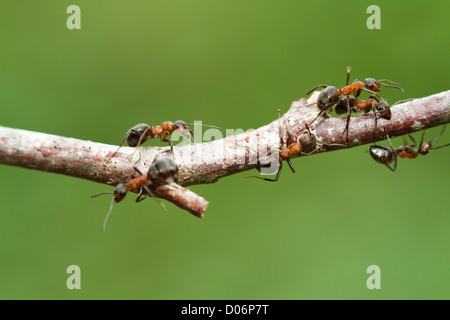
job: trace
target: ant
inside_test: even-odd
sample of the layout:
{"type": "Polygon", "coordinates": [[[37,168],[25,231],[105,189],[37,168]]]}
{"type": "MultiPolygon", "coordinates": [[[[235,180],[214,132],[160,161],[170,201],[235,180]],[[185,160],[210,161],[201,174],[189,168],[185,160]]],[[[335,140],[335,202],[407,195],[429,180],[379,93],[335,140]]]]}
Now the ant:
{"type": "MultiPolygon", "coordinates": [[[[295,173],[295,170],[291,161],[290,158],[298,155],[303,155],[308,156],[318,151],[324,144],[318,144],[317,141],[316,136],[311,132],[307,123],[305,123],[305,129],[297,138],[293,143],[288,144],[282,139],[283,142],[278,154],[278,163],[279,161],[278,170],[275,179],[265,178],[257,176],[248,176],[245,178],[256,178],[267,181],[274,182],[278,181],[281,173],[283,160],[286,160],[292,172],[295,173]]],[[[262,168],[270,168],[275,155],[272,155],[270,150],[264,157],[258,159],[256,168],[260,173],[262,168]]],[[[347,145],[335,144],[325,144],[328,146],[345,146],[347,145]]],[[[278,110],[279,119],[282,111],[278,110]]]]}
{"type": "MultiPolygon", "coordinates": [[[[431,147],[437,144],[439,138],[443,133],[446,126],[444,125],[441,131],[436,138],[433,144],[430,138],[429,142],[423,143],[423,140],[425,131],[423,132],[418,149],[413,149],[416,145],[416,141],[412,136],[408,134],[413,143],[412,145],[401,146],[398,148],[394,148],[388,134],[386,132],[386,136],[390,144],[390,148],[384,146],[378,145],[374,145],[370,146],[369,152],[373,159],[377,162],[385,165],[393,172],[395,172],[397,167],[397,157],[414,159],[420,155],[425,155],[429,153],[433,149],[437,149],[445,147],[450,145],[450,143],[437,147],[431,147]],[[394,161],[394,168],[388,165],[394,161]]],[[[406,138],[405,143],[406,145],[406,138]]]]}
{"type": "MultiPolygon", "coordinates": [[[[124,199],[128,191],[139,190],[138,196],[135,202],[139,202],[143,200],[148,196],[154,197],[154,193],[150,190],[149,185],[155,186],[172,183],[178,172],[178,167],[170,158],[165,158],[161,159],[155,159],[149,168],[145,176],[136,166],[134,169],[140,176],[136,177],[131,176],[126,182],[122,182],[118,184],[113,192],[104,192],[91,196],[91,198],[106,194],[112,194],[114,195],[108,212],[103,225],[103,229],[106,230],[106,224],[113,207],[114,202],[119,202],[124,199]]],[[[161,201],[160,204],[166,212],[167,210],[161,201]]],[[[123,181],[124,179],[119,180],[123,181]]]]}
{"type": "MultiPolygon", "coordinates": [[[[130,129],[128,131],[118,148],[111,157],[110,160],[115,156],[119,149],[124,145],[125,141],[127,141],[127,144],[131,147],[139,147],[141,144],[150,139],[159,139],[164,142],[168,142],[170,144],[171,152],[173,152],[173,142],[167,137],[175,131],[180,133],[188,138],[192,143],[192,137],[193,133],[186,122],[181,120],[174,121],[176,122],[167,121],[158,126],[150,126],[147,124],[143,123],[136,125],[130,129]]],[[[222,129],[218,127],[209,125],[205,125],[201,124],[202,126],[207,127],[214,128],[218,129],[222,131],[222,129]]]]}
{"type": "Polygon", "coordinates": [[[311,125],[322,113],[331,111],[333,106],[341,102],[345,99],[345,105],[348,116],[346,126],[342,134],[346,133],[346,141],[349,141],[348,136],[349,132],[348,132],[351,114],[352,111],[350,105],[350,95],[353,94],[356,99],[362,91],[368,92],[380,99],[382,98],[375,92],[381,91],[381,86],[397,88],[403,92],[403,88],[398,83],[385,79],[376,80],[372,78],[366,78],[363,82],[356,79],[353,83],[349,85],[351,67],[347,67],[347,73],[346,86],[342,88],[337,88],[333,86],[323,85],[318,85],[296,100],[297,101],[313,92],[314,91],[319,88],[324,88],[319,94],[316,102],[312,104],[316,104],[320,110],[319,114],[307,125],[311,125]]]}
{"type": "Polygon", "coordinates": [[[414,98],[406,99],[395,102],[391,107],[384,99],[380,101],[375,96],[371,96],[366,100],[359,100],[354,96],[343,96],[341,100],[337,103],[335,107],[335,113],[340,114],[347,112],[347,102],[350,107],[352,112],[359,112],[364,111],[365,114],[373,110],[374,121],[374,125],[372,131],[376,130],[377,122],[377,115],[380,115],[381,119],[390,120],[392,116],[391,110],[390,108],[400,103],[414,100],[414,98]]]}
{"type": "MultiPolygon", "coordinates": [[[[309,155],[314,153],[321,147],[317,147],[317,143],[315,135],[310,132],[309,127],[305,124],[307,129],[303,131],[301,135],[298,137],[297,141],[288,145],[284,142],[278,154],[278,158],[279,164],[277,173],[275,179],[265,178],[257,176],[248,176],[245,178],[257,178],[262,180],[274,182],[278,181],[281,173],[283,160],[286,160],[292,172],[295,173],[295,170],[289,158],[300,154],[305,155],[309,155]],[[305,152],[301,151],[304,150],[305,152]]],[[[261,168],[266,168],[270,167],[273,157],[270,150],[266,156],[258,159],[257,166],[257,170],[261,172],[261,168]]]]}

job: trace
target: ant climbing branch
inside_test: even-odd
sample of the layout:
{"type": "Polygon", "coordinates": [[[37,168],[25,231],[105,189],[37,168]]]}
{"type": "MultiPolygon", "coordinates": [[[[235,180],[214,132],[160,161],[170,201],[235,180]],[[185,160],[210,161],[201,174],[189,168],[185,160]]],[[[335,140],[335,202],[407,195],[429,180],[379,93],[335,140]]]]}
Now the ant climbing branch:
{"type": "MultiPolygon", "coordinates": [[[[334,150],[367,144],[386,139],[386,133],[391,137],[399,136],[437,126],[450,122],[450,90],[441,93],[392,106],[390,120],[380,118],[374,130],[372,113],[353,114],[348,137],[342,135],[347,126],[347,117],[318,118],[312,123],[318,112],[317,106],[313,104],[319,93],[314,93],[308,101],[302,99],[293,102],[289,111],[269,124],[258,129],[210,142],[173,147],[173,154],[169,147],[142,147],[138,153],[134,147],[122,147],[119,153],[115,153],[118,147],[94,142],[4,127],[0,127],[0,163],[68,175],[115,186],[122,177],[135,174],[135,166],[141,173],[146,173],[156,158],[173,158],[178,168],[178,174],[173,182],[151,186],[154,197],[163,198],[201,218],[208,205],[206,200],[185,187],[190,185],[212,183],[223,177],[236,173],[256,168],[257,162],[248,161],[255,157],[255,150],[280,150],[284,144],[289,147],[291,141],[301,141],[301,136],[305,134],[305,123],[309,124],[308,129],[315,137],[320,148],[311,155],[334,150]],[[251,144],[258,141],[258,146],[251,144]]],[[[306,156],[310,156],[309,152],[291,152],[292,158],[306,156]]]]}

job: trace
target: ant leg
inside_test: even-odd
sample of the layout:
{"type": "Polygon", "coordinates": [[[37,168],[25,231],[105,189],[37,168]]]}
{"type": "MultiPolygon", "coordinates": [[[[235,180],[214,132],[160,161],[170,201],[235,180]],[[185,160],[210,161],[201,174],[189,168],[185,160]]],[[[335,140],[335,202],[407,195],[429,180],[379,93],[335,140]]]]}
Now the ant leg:
{"type": "Polygon", "coordinates": [[[349,102],[349,100],[348,96],[346,101],[347,107],[347,112],[348,116],[347,117],[347,121],[346,126],[343,132],[342,131],[342,136],[346,131],[346,143],[348,146],[349,142],[349,127],[351,115],[351,110],[349,102]]]}
{"type": "MultiPolygon", "coordinates": [[[[301,152],[302,155],[307,156],[311,155],[315,153],[320,150],[321,146],[317,145],[316,145],[315,149],[312,151],[308,153],[301,152]]],[[[348,147],[348,145],[341,145],[339,146],[344,146],[348,147]]],[[[332,144],[326,144],[329,146],[334,145],[332,144]]],[[[323,145],[325,145],[324,143],[323,145]]],[[[338,145],[337,143],[336,145],[338,145]]]]}
{"type": "MultiPolygon", "coordinates": [[[[372,133],[374,133],[377,126],[377,116],[376,107],[372,104],[371,103],[372,112],[373,110],[374,121],[374,125],[372,129],[372,133]]],[[[368,99],[373,98],[377,101],[377,105],[379,103],[378,99],[375,98],[377,97],[371,97],[373,96],[369,97],[370,98],[368,99]]]]}
{"type": "Polygon", "coordinates": [[[396,170],[397,164],[397,158],[395,158],[394,163],[394,168],[393,168],[387,164],[385,163],[384,163],[387,168],[393,172],[397,171],[396,170]]]}
{"type": "MultiPolygon", "coordinates": [[[[409,147],[414,148],[417,144],[416,140],[408,133],[407,136],[411,139],[413,143],[412,145],[408,145],[409,147]]],[[[404,138],[405,147],[407,145],[406,138],[404,138]]]]}
{"type": "Polygon", "coordinates": [[[142,176],[143,175],[141,171],[135,166],[133,168],[138,174],[142,176]]]}
{"type": "MultiPolygon", "coordinates": [[[[445,130],[446,126],[446,125],[447,124],[443,125],[443,127],[441,131],[437,137],[434,142],[434,145],[436,145],[438,141],[438,140],[445,130]]],[[[433,149],[437,149],[445,147],[450,146],[450,143],[437,147],[431,148],[433,149]]]]}
{"type": "Polygon", "coordinates": [[[137,199],[134,201],[139,202],[140,202],[146,198],[147,196],[143,194],[143,189],[142,186],[139,190],[139,193],[137,199]]]}
{"type": "Polygon", "coordinates": [[[391,151],[394,155],[394,168],[391,168],[387,163],[383,163],[393,172],[395,172],[397,167],[397,159],[398,157],[395,150],[394,149],[391,141],[388,134],[387,134],[385,129],[383,128],[384,131],[388,140],[390,145],[391,151]]]}
{"type": "Polygon", "coordinates": [[[387,135],[385,128],[384,130],[385,134],[389,142],[390,146],[392,152],[395,152],[393,145],[390,139],[388,133],[387,135]]]}
{"type": "Polygon", "coordinates": [[[257,176],[248,176],[245,178],[256,178],[267,181],[274,182],[278,181],[279,178],[281,173],[282,167],[282,161],[280,161],[279,164],[279,168],[276,176],[275,179],[265,178],[264,178],[257,176]]]}
{"type": "MultiPolygon", "coordinates": [[[[436,146],[438,141],[440,137],[444,132],[446,128],[446,125],[443,125],[442,129],[436,138],[433,143],[434,146],[436,146]]],[[[435,149],[437,149],[436,147],[435,149]]]]}
{"type": "Polygon", "coordinates": [[[286,158],[286,160],[292,172],[295,173],[295,170],[292,163],[291,162],[289,158],[286,158]]]}
{"type": "Polygon", "coordinates": [[[392,171],[395,172],[397,167],[397,157],[398,159],[397,154],[394,159],[394,167],[392,171]]]}
{"type": "Polygon", "coordinates": [[[313,123],[320,117],[322,113],[326,111],[328,108],[325,108],[321,110],[317,115],[311,122],[307,124],[305,123],[308,127],[309,126],[313,123]]]}
{"type": "Polygon", "coordinates": [[[173,144],[171,140],[169,138],[165,137],[161,137],[161,140],[165,142],[168,142],[170,145],[170,149],[172,156],[172,160],[175,161],[173,151],[173,144]]]}
{"type": "MultiPolygon", "coordinates": [[[[133,156],[137,149],[140,147],[141,143],[142,143],[149,139],[145,137],[147,137],[147,133],[150,131],[150,127],[147,127],[141,135],[136,146],[136,148],[133,152],[131,156],[133,156]]],[[[139,163],[141,159],[141,153],[139,149],[139,155],[138,159],[136,163],[139,163]]]]}
{"type": "Polygon", "coordinates": [[[350,77],[351,67],[349,66],[347,66],[347,73],[346,86],[348,86],[350,77]]]}
{"type": "Polygon", "coordinates": [[[385,100],[384,99],[380,97],[377,93],[364,87],[360,89],[370,93],[376,97],[381,100],[385,100]]]}
{"type": "MultiPolygon", "coordinates": [[[[409,145],[407,145],[407,141],[405,137],[405,136],[402,136],[403,140],[403,143],[405,147],[409,145]]],[[[410,138],[412,138],[411,136],[410,138]]],[[[409,134],[408,135],[409,137],[409,134]]]]}
{"type": "Polygon", "coordinates": [[[329,86],[326,85],[319,85],[315,87],[306,93],[302,96],[295,100],[296,101],[298,101],[308,95],[314,91],[319,88],[325,88],[329,86]]]}
{"type": "Polygon", "coordinates": [[[167,137],[163,137],[160,139],[164,142],[168,142],[170,146],[171,150],[172,154],[173,152],[173,145],[172,141],[168,138],[167,137]]]}
{"type": "MultiPolygon", "coordinates": [[[[147,194],[151,196],[153,200],[154,200],[162,207],[163,211],[167,212],[168,211],[166,206],[165,206],[163,202],[156,198],[154,193],[148,188],[149,187],[145,185],[140,189],[144,189],[147,194]]],[[[144,199],[140,200],[141,201],[144,199]]]]}
{"type": "Polygon", "coordinates": [[[109,161],[116,155],[119,150],[124,144],[126,140],[130,134],[131,133],[133,132],[134,133],[138,134],[138,132],[137,132],[132,128],[131,128],[124,137],[121,143],[118,148],[108,160],[109,161]]]}
{"type": "Polygon", "coordinates": [[[425,129],[422,134],[418,149],[416,150],[421,150],[422,144],[423,144],[423,140],[425,132],[425,129]]]}

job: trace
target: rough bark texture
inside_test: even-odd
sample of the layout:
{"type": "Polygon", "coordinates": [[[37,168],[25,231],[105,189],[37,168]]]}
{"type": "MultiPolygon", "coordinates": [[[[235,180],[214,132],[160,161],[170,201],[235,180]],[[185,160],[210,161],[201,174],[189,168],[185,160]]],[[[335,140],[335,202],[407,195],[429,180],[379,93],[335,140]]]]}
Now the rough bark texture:
{"type": "MultiPolygon", "coordinates": [[[[251,169],[256,166],[256,156],[265,154],[269,150],[279,150],[282,143],[286,143],[288,139],[294,139],[304,130],[305,122],[309,122],[318,114],[316,105],[304,106],[315,101],[317,92],[308,100],[293,101],[289,111],[280,118],[261,128],[210,142],[174,147],[173,157],[179,168],[179,173],[175,183],[159,186],[153,190],[157,196],[167,200],[201,218],[208,205],[207,201],[183,186],[216,182],[220,178],[235,173],[251,169]]],[[[107,184],[116,185],[119,179],[134,172],[134,164],[144,173],[156,157],[172,157],[169,147],[148,147],[152,141],[138,151],[134,148],[124,147],[109,161],[118,146],[115,146],[23,130],[0,127],[0,163],[68,175],[107,184]]],[[[372,131],[373,121],[373,113],[354,115],[351,119],[349,137],[350,143],[348,147],[370,143],[385,139],[384,129],[392,137],[441,125],[450,122],[450,90],[438,94],[393,106],[391,120],[379,119],[376,131],[372,131]]],[[[318,142],[323,145],[319,152],[324,152],[344,148],[344,146],[329,146],[325,144],[346,144],[342,135],[346,122],[346,116],[330,118],[318,118],[311,127],[311,132],[315,134],[318,142]]]]}

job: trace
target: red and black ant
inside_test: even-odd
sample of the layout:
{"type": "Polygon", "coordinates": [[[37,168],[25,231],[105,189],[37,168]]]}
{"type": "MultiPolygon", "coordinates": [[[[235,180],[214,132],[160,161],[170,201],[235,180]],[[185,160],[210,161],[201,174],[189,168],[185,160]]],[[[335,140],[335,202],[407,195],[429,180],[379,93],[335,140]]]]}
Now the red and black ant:
{"type": "MultiPolygon", "coordinates": [[[[146,175],[145,175],[136,167],[133,169],[141,176],[135,177],[131,176],[126,182],[122,182],[118,184],[113,192],[104,192],[91,196],[91,198],[106,194],[113,194],[114,196],[111,202],[110,208],[108,212],[103,225],[104,230],[106,227],[106,223],[111,212],[112,211],[114,202],[119,202],[124,199],[128,191],[134,191],[139,190],[138,196],[135,202],[139,202],[143,200],[148,196],[154,197],[154,193],[150,190],[149,185],[156,186],[163,184],[167,184],[172,182],[178,173],[178,167],[170,158],[163,158],[161,159],[155,159],[150,166],[146,175]]],[[[167,210],[163,203],[159,202],[165,211],[167,210]]]]}
{"type": "MultiPolygon", "coordinates": [[[[265,178],[257,176],[248,176],[245,178],[256,178],[267,181],[274,182],[278,181],[281,173],[283,160],[287,162],[292,172],[295,173],[295,170],[291,161],[290,158],[298,155],[308,156],[318,151],[323,145],[332,146],[346,146],[339,144],[318,144],[316,137],[310,130],[307,124],[305,122],[305,128],[301,134],[297,138],[294,142],[288,144],[281,137],[282,145],[278,153],[278,170],[275,179],[265,178]]],[[[276,156],[272,154],[270,150],[264,157],[258,157],[256,169],[261,172],[263,168],[270,168],[276,156]]],[[[280,110],[278,110],[279,118],[281,117],[280,110]]]]}
{"type": "MultiPolygon", "coordinates": [[[[414,148],[417,144],[415,140],[412,136],[408,134],[409,138],[413,141],[412,145],[401,146],[398,148],[394,148],[388,134],[386,132],[386,136],[390,144],[390,148],[385,146],[377,145],[372,145],[369,150],[370,154],[375,161],[382,164],[386,165],[391,171],[395,172],[397,167],[397,157],[414,159],[420,155],[425,155],[429,153],[433,149],[438,149],[449,146],[450,143],[437,147],[432,146],[437,144],[438,140],[443,133],[445,129],[445,124],[441,131],[432,144],[431,138],[428,142],[424,143],[423,144],[423,140],[425,131],[423,133],[419,145],[417,149],[414,148]],[[394,162],[394,166],[393,168],[388,164],[394,162]]],[[[406,145],[406,138],[405,143],[406,145]]]]}
{"type": "Polygon", "coordinates": [[[315,102],[320,110],[319,114],[307,125],[311,125],[322,113],[331,111],[333,106],[345,100],[345,107],[348,115],[347,118],[347,124],[342,134],[346,133],[346,140],[348,144],[348,132],[351,114],[352,112],[350,102],[350,95],[353,94],[354,98],[358,97],[362,91],[365,91],[382,100],[382,99],[376,92],[381,91],[381,86],[397,88],[403,92],[403,88],[398,83],[385,79],[376,80],[372,78],[366,78],[363,82],[356,79],[353,83],[349,85],[351,67],[347,67],[347,73],[346,86],[342,88],[337,88],[333,86],[323,85],[318,85],[296,100],[303,98],[319,88],[324,88],[319,94],[316,102],[315,102]]]}
{"type": "MultiPolygon", "coordinates": [[[[288,145],[284,142],[278,153],[278,170],[275,179],[264,178],[257,176],[248,176],[245,178],[257,178],[262,180],[274,182],[278,181],[281,173],[283,160],[287,162],[292,172],[295,173],[295,170],[291,161],[290,162],[290,157],[296,156],[300,154],[305,155],[309,155],[314,153],[320,148],[317,148],[317,143],[315,135],[310,132],[309,128],[306,123],[307,130],[304,130],[302,134],[298,137],[297,141],[288,145]]],[[[270,150],[264,157],[258,157],[256,169],[261,172],[262,168],[267,168],[271,167],[272,161],[275,159],[270,150]]]]}
{"type": "MultiPolygon", "coordinates": [[[[189,127],[187,123],[181,120],[178,120],[174,122],[167,121],[163,123],[159,126],[150,126],[147,124],[143,123],[136,125],[130,129],[128,131],[118,148],[111,157],[110,160],[114,157],[120,148],[124,145],[125,141],[127,141],[127,144],[131,147],[139,147],[141,144],[150,139],[159,139],[164,142],[168,142],[173,153],[173,145],[172,141],[168,138],[173,132],[177,132],[185,136],[192,142],[192,138],[193,132],[189,127]]],[[[222,129],[218,127],[214,126],[201,124],[201,126],[219,129],[222,131],[222,129]]]]}
{"type": "Polygon", "coordinates": [[[390,108],[400,103],[414,100],[414,98],[406,99],[395,102],[391,107],[386,100],[378,100],[376,96],[371,96],[366,100],[358,100],[355,96],[349,95],[351,96],[343,96],[341,100],[336,104],[335,109],[336,114],[342,114],[347,112],[347,102],[350,107],[352,112],[359,112],[364,111],[365,114],[373,110],[374,124],[372,131],[376,130],[377,122],[377,115],[386,120],[390,120],[392,116],[391,110],[390,108]]]}

